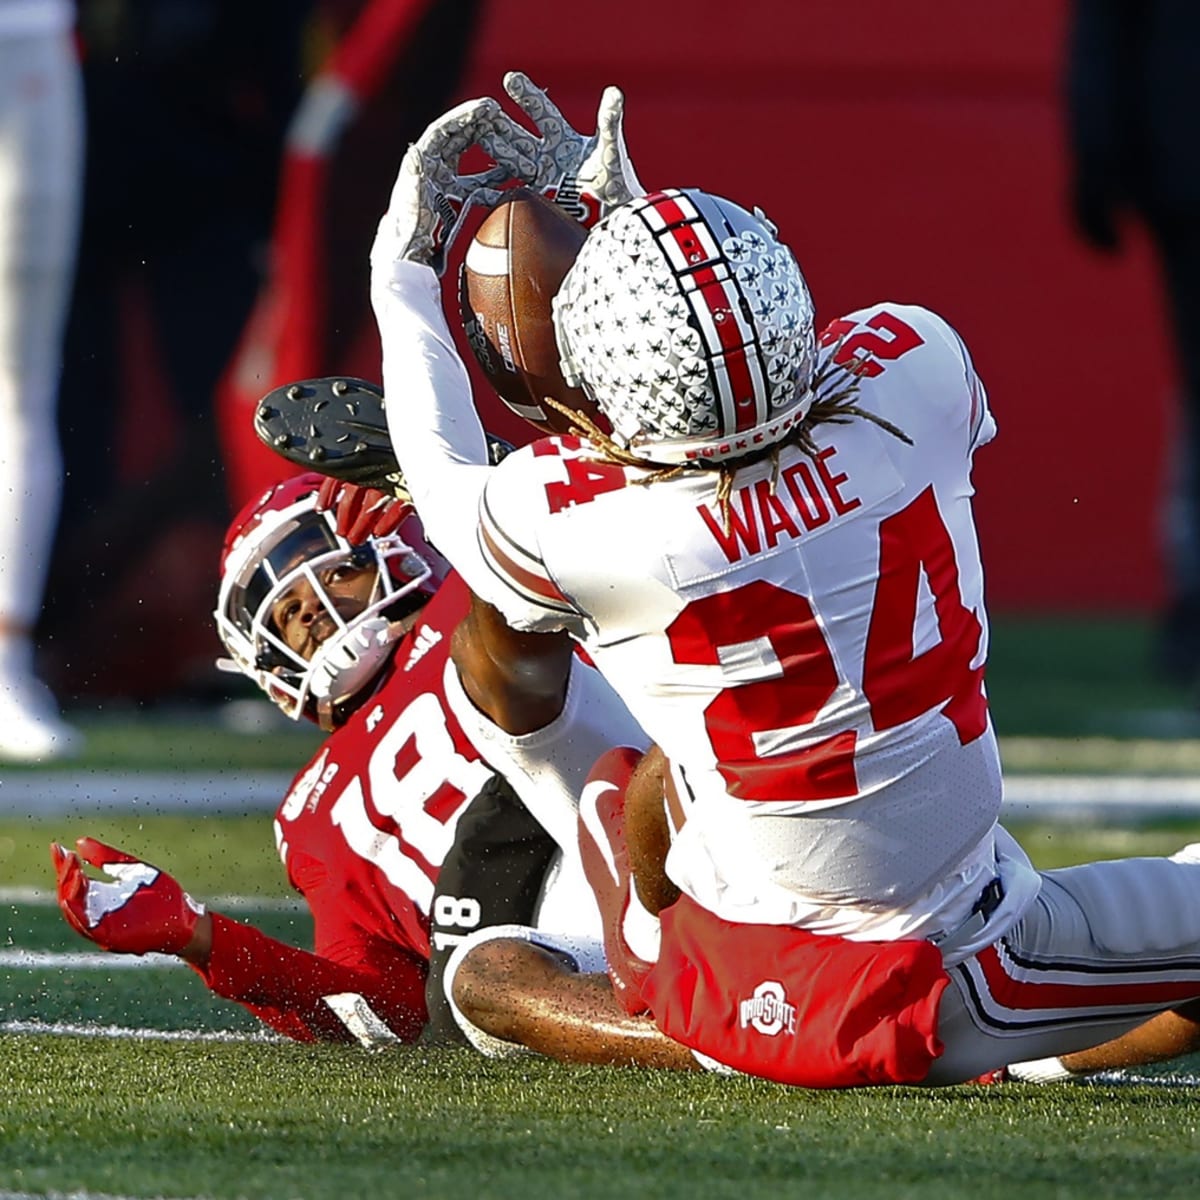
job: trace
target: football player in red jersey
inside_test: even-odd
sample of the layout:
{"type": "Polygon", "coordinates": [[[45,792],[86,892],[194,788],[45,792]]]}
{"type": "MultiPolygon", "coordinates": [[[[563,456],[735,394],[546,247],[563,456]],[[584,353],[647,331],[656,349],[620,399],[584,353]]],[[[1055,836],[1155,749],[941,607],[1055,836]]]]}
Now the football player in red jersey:
{"type": "Polygon", "coordinates": [[[233,668],[247,674],[290,716],[317,719],[331,734],[295,781],[275,814],[276,841],[291,883],[304,897],[314,917],[314,952],[299,950],[192,901],[171,876],[113,847],[82,837],[75,853],[53,846],[62,912],[80,934],[116,953],[176,953],[193,965],[213,992],[243,1004],[275,1029],[294,1038],[417,1037],[429,1016],[437,1034],[451,1036],[458,1028],[441,998],[438,967],[464,933],[498,921],[536,922],[551,932],[590,932],[597,926],[593,902],[580,871],[575,839],[575,797],[591,760],[615,740],[641,741],[641,735],[596,673],[582,664],[560,663],[553,692],[523,704],[525,727],[517,737],[498,730],[466,701],[449,657],[452,639],[468,609],[468,591],[426,542],[411,504],[393,501],[382,518],[369,510],[382,497],[309,474],[279,484],[246,508],[231,525],[222,559],[217,624],[233,668]],[[86,876],[83,861],[104,869],[110,882],[86,876]]]}
{"type": "Polygon", "coordinates": [[[940,316],[909,304],[874,304],[830,325],[818,346],[811,299],[794,258],[764,216],[702,191],[679,189],[626,198],[594,227],[554,303],[566,381],[582,386],[611,422],[611,436],[579,420],[579,436],[547,438],[488,468],[468,388],[441,311],[437,274],[446,257],[446,206],[462,213],[482,192],[456,169],[462,149],[475,142],[532,182],[544,142],[508,127],[495,101],[462,104],[408,150],[373,250],[373,299],[381,331],[392,438],[433,537],[478,595],[496,607],[493,657],[537,661],[536,636],[565,630],[580,642],[664,753],[665,767],[648,790],[667,860],[656,867],[681,895],[663,910],[658,960],[625,988],[676,1039],[729,1066],[804,1086],[963,1082],[1016,1059],[1068,1054],[1108,1041],[1166,1010],[1194,1022],[1200,987],[1200,864],[1193,853],[1038,872],[999,823],[1000,766],[983,683],[988,626],[971,506],[973,453],[995,434],[986,394],[961,338],[940,316]],[[663,838],[667,778],[680,812],[663,838]],[[503,650],[505,622],[524,643],[503,650]]]}

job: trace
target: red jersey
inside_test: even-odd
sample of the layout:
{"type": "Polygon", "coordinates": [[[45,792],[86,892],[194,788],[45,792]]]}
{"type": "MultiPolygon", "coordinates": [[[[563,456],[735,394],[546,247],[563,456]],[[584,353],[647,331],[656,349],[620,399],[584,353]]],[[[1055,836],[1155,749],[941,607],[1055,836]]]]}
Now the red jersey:
{"type": "Polygon", "coordinates": [[[468,609],[469,593],[458,576],[451,574],[421,612],[412,630],[397,644],[377,692],[325,741],[311,763],[299,773],[275,815],[276,840],[291,884],[305,897],[314,917],[314,954],[299,950],[215,913],[213,951],[203,979],[216,993],[242,1003],[277,1030],[301,1040],[351,1036],[321,998],[337,992],[358,992],[399,1036],[414,1039],[425,1022],[424,980],[429,952],[429,911],[440,867],[453,842],[458,818],[493,773],[465,736],[444,695],[451,634],[468,609]]]}

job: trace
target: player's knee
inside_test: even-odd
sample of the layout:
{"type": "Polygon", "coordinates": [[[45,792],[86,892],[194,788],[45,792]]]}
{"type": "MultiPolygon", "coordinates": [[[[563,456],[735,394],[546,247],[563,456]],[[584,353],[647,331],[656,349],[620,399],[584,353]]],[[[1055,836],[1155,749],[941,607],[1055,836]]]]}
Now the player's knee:
{"type": "Polygon", "coordinates": [[[452,985],[452,1001],[470,1022],[489,1035],[515,1041],[520,1033],[525,1004],[529,998],[531,976],[544,966],[545,952],[531,943],[515,939],[499,938],[483,942],[470,949],[458,966],[452,985]]]}

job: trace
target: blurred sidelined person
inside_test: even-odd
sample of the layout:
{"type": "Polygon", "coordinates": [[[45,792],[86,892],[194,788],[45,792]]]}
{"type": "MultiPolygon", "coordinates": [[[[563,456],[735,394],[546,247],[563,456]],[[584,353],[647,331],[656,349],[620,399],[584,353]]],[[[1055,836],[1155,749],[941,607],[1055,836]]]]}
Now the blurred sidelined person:
{"type": "Polygon", "coordinates": [[[1191,0],[1074,0],[1067,70],[1073,220],[1083,240],[1108,255],[1119,251],[1127,218],[1136,218],[1150,234],[1158,256],[1179,384],[1178,433],[1170,450],[1174,468],[1166,490],[1163,522],[1169,594],[1158,632],[1155,663],[1165,679],[1195,689],[1200,687],[1200,150],[1194,133],[1200,117],[1200,7],[1191,0]]]}
{"type": "Polygon", "coordinates": [[[167,697],[221,699],[228,686],[212,669],[208,566],[230,514],[276,479],[279,465],[256,443],[249,418],[256,400],[279,382],[337,372],[376,378],[380,351],[367,300],[366,259],[378,212],[385,205],[393,171],[375,149],[413,138],[456,87],[480,0],[81,0],[91,150],[78,282],[69,332],[62,407],[67,478],[64,504],[74,518],[57,540],[50,607],[44,620],[47,676],[63,694],[157,702],[167,697]],[[168,665],[146,647],[166,642],[174,648],[168,665]]]}
{"type": "Polygon", "coordinates": [[[0,1],[0,479],[0,748],[0,761],[42,761],[65,755],[78,745],[78,735],[62,720],[51,692],[35,675],[33,631],[40,612],[60,500],[62,469],[55,415],[61,363],[61,341],[76,252],[83,149],[82,93],[73,34],[73,0],[0,1]]]}
{"type": "Polygon", "coordinates": [[[59,410],[65,472],[63,510],[40,633],[46,679],[65,702],[80,697],[154,701],[168,695],[196,695],[213,684],[209,562],[218,553],[227,517],[212,412],[215,385],[256,294],[270,223],[283,135],[302,88],[302,46],[311,0],[78,0],[78,20],[87,125],[87,156],[76,281],[67,328],[59,410]],[[170,646],[171,654],[152,653],[150,646],[170,646]]]}

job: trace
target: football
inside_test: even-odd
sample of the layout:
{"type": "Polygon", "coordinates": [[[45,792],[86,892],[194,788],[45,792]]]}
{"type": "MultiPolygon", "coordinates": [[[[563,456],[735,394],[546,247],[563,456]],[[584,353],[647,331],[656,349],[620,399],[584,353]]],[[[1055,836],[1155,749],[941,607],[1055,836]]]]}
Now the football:
{"type": "Polygon", "coordinates": [[[562,378],[550,304],[588,232],[551,202],[526,189],[517,189],[485,218],[467,249],[460,274],[460,308],[468,343],[485,376],[508,407],[543,433],[564,433],[571,427],[569,418],[542,402],[547,395],[575,411],[583,411],[604,429],[609,427],[597,408],[579,388],[568,388],[562,378]]]}

